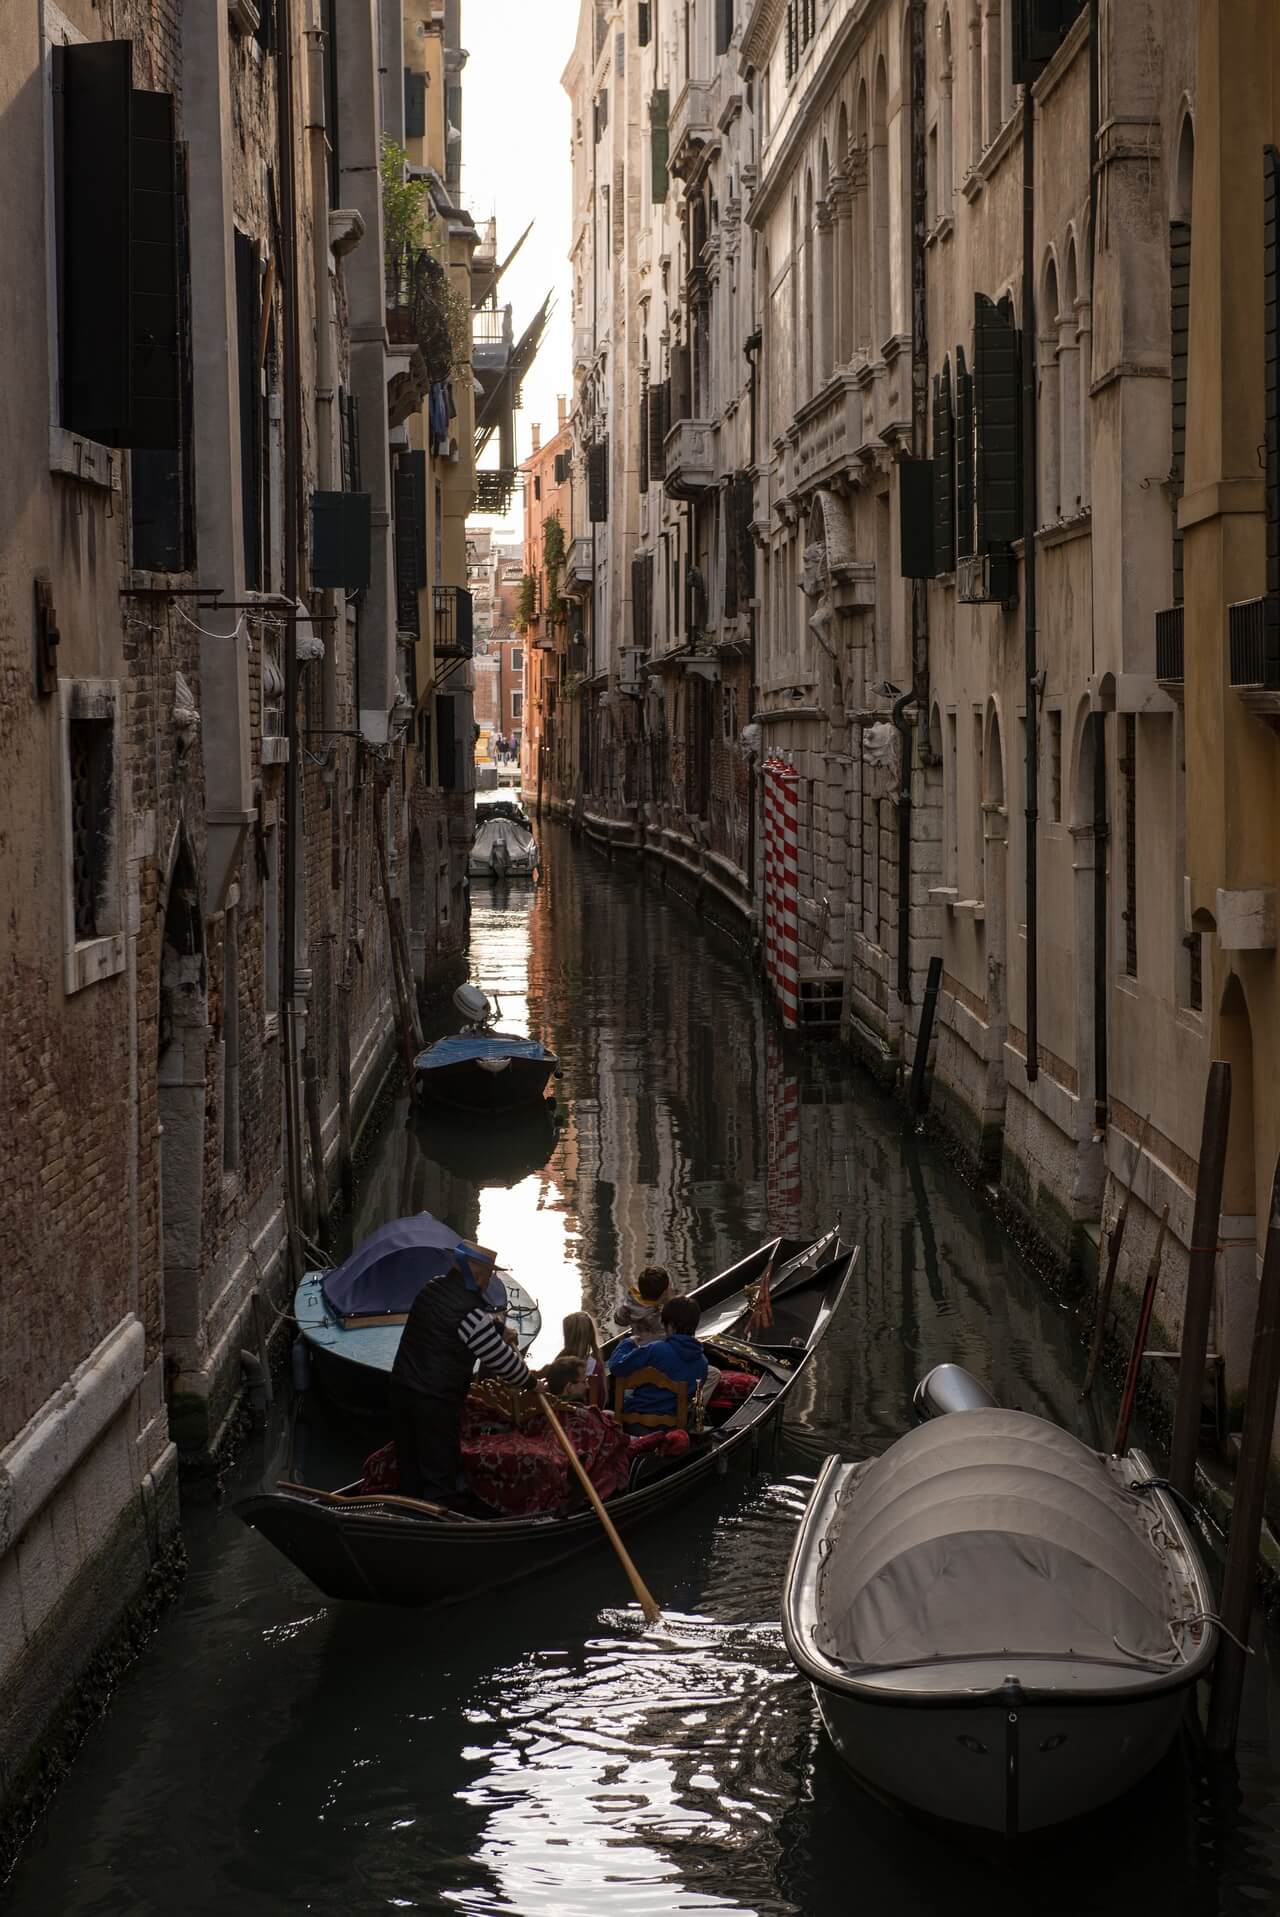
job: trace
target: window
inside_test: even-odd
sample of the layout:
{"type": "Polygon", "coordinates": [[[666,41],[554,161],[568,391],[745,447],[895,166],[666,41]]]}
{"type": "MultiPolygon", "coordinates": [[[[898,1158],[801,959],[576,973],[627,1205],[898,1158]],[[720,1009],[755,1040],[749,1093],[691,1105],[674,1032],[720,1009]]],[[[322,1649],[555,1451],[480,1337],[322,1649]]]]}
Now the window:
{"type": "Polygon", "coordinates": [[[240,1061],[239,993],[239,914],[237,906],[227,908],[224,919],[222,1014],[223,1078],[223,1168],[225,1173],[236,1173],[240,1162],[240,1121],[239,1098],[240,1061]]]}
{"type": "Polygon", "coordinates": [[[441,485],[437,482],[434,488],[434,552],[435,572],[437,580],[443,569],[443,501],[441,485]]]}
{"type": "Polygon", "coordinates": [[[944,821],[946,856],[944,875],[945,885],[957,889],[959,885],[958,779],[958,728],[957,715],[952,711],[946,715],[946,745],[944,767],[944,821]]]}
{"type": "Polygon", "coordinates": [[[263,929],[263,1006],[266,1035],[271,1036],[277,1030],[280,1004],[280,977],[281,969],[279,895],[279,829],[274,820],[266,826],[262,836],[263,872],[262,876],[263,894],[262,925],[263,929]]]}
{"type": "Polygon", "coordinates": [[[248,235],[236,228],[234,236],[240,453],[240,502],[246,586],[257,589],[262,583],[260,415],[262,404],[262,375],[258,348],[259,328],[259,269],[257,247],[248,235]]]}
{"type": "Polygon", "coordinates": [[[1137,803],[1136,716],[1126,713],[1122,718],[1122,750],[1118,768],[1121,776],[1124,814],[1124,883],[1125,903],[1122,915],[1124,930],[1124,970],[1128,976],[1136,978],[1138,974],[1137,883],[1137,853],[1136,830],[1137,803]]]}
{"type": "Polygon", "coordinates": [[[125,958],[121,903],[119,696],[117,682],[103,680],[59,681],[59,719],[62,744],[62,840],[64,867],[64,990],[69,994],[123,969],[125,958]]]}
{"type": "Polygon", "coordinates": [[[984,145],[990,146],[1004,123],[1003,41],[1001,0],[988,0],[984,18],[984,40],[983,55],[985,78],[985,112],[984,145]]]}
{"type": "Polygon", "coordinates": [[[1060,710],[1049,712],[1048,795],[1048,814],[1050,823],[1062,823],[1062,714],[1060,710]]]}
{"type": "Polygon", "coordinates": [[[973,823],[973,895],[979,901],[985,900],[985,818],[983,807],[985,792],[985,765],[983,713],[979,706],[972,711],[973,792],[970,813],[973,823]]]}
{"type": "Polygon", "coordinates": [[[521,721],[523,708],[523,692],[516,691],[511,694],[511,714],[513,722],[517,723],[521,721]]]}
{"type": "Polygon", "coordinates": [[[524,656],[522,647],[516,646],[511,649],[510,664],[511,670],[516,673],[522,672],[524,668],[524,656]]]}

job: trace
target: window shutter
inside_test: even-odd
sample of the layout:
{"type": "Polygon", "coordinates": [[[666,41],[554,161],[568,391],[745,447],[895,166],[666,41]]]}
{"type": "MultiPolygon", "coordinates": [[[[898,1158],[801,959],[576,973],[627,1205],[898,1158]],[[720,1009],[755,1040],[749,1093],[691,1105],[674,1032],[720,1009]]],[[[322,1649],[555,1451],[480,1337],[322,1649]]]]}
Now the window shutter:
{"type": "Polygon", "coordinates": [[[673,347],[671,351],[670,400],[671,422],[689,419],[691,415],[691,368],[688,344],[673,347]]]}
{"type": "Polygon", "coordinates": [[[1170,228],[1171,429],[1171,476],[1173,495],[1172,583],[1174,605],[1183,603],[1183,539],[1177,524],[1177,503],[1182,494],[1185,466],[1189,334],[1189,305],[1191,254],[1191,226],[1185,222],[1172,222],[1170,228]]]}
{"type": "Polygon", "coordinates": [[[570,456],[566,451],[555,455],[554,462],[554,479],[557,486],[563,485],[569,476],[570,456]]]}
{"type": "Polygon", "coordinates": [[[738,568],[738,595],[740,609],[755,597],[755,544],[751,528],[754,515],[754,482],[750,472],[742,471],[735,476],[732,486],[733,509],[736,522],[736,553],[738,568]]]}
{"type": "Polygon", "coordinates": [[[638,9],[637,42],[640,47],[646,47],[650,41],[650,21],[651,9],[649,0],[639,0],[638,9]]]}
{"type": "Polygon", "coordinates": [[[722,56],[728,51],[734,27],[734,0],[715,0],[715,51],[717,56],[722,56]]]}
{"type": "Polygon", "coordinates": [[[260,487],[258,417],[260,382],[257,355],[258,311],[258,269],[256,248],[251,239],[237,228],[233,235],[236,291],[237,358],[240,442],[241,517],[246,585],[256,588],[261,584],[260,487]]]}
{"type": "Polygon", "coordinates": [[[441,789],[451,792],[457,788],[457,743],[454,713],[454,700],[452,696],[436,696],[436,731],[438,766],[438,782],[441,789]]]}
{"type": "Polygon", "coordinates": [[[275,0],[257,0],[257,6],[259,21],[255,38],[264,52],[271,52],[275,46],[275,0]]]}
{"type": "Polygon", "coordinates": [[[181,346],[179,316],[177,168],[172,95],[134,91],[131,104],[129,267],[130,321],[130,410],[128,445],[150,450],[176,450],[180,439],[181,346]]]}
{"type": "Polygon", "coordinates": [[[640,494],[647,494],[649,484],[648,386],[642,385],[640,393],[638,447],[638,482],[640,494]]]}
{"type": "Polygon", "coordinates": [[[590,523],[602,523],[608,519],[608,440],[607,436],[589,447],[587,464],[588,518],[590,523]]]}
{"type": "Polygon", "coordinates": [[[1280,154],[1274,146],[1264,147],[1264,368],[1266,465],[1265,502],[1267,566],[1267,594],[1274,600],[1280,593],[1280,257],[1280,154]]]}
{"type": "Polygon", "coordinates": [[[404,115],[406,140],[423,139],[426,133],[426,74],[406,67],[404,71],[404,115]]]}
{"type": "Polygon", "coordinates": [[[1019,419],[1020,354],[1018,332],[1007,313],[982,294],[975,294],[973,389],[976,424],[976,527],[978,552],[985,554],[1009,545],[1021,534],[1019,419]]]}
{"type": "Polygon", "coordinates": [[[644,553],[633,557],[632,568],[633,641],[637,647],[648,650],[651,644],[651,600],[652,554],[644,553]]]}
{"type": "Polygon", "coordinates": [[[661,382],[648,388],[648,420],[649,470],[651,478],[661,479],[665,473],[665,457],[664,448],[668,420],[669,398],[669,382],[661,382]]]}
{"type": "Polygon", "coordinates": [[[651,163],[651,197],[655,204],[665,202],[668,194],[668,162],[669,146],[668,123],[668,89],[654,89],[650,99],[651,163]]]}
{"type": "Polygon", "coordinates": [[[1032,83],[1053,57],[1082,8],[1083,0],[1012,0],[1012,67],[1014,84],[1032,83]]]}
{"type": "Polygon", "coordinates": [[[950,367],[945,363],[943,373],[934,380],[933,455],[934,477],[934,566],[938,574],[954,570],[955,552],[954,432],[950,367]]]}
{"type": "Polygon", "coordinates": [[[131,41],[121,40],[54,48],[55,118],[59,118],[63,225],[59,253],[62,314],[62,422],[70,429],[108,445],[126,445],[130,423],[131,311],[131,150],[132,88],[131,41]]]}
{"type": "Polygon", "coordinates": [[[394,468],[394,504],[397,629],[418,638],[420,632],[418,592],[426,583],[425,511],[426,454],[419,451],[400,454],[394,468]]]}
{"type": "Polygon", "coordinates": [[[736,618],[738,610],[739,567],[738,562],[738,527],[732,479],[730,483],[721,493],[723,535],[722,546],[722,608],[725,619],[736,618]]]}
{"type": "Polygon", "coordinates": [[[898,468],[900,479],[900,536],[901,574],[907,578],[930,578],[936,576],[933,547],[934,537],[934,461],[917,458],[900,461],[898,468]]]}
{"type": "Polygon", "coordinates": [[[464,657],[471,658],[474,652],[474,611],[473,596],[470,590],[465,588],[458,588],[456,600],[456,641],[464,657]]]}
{"type": "Polygon", "coordinates": [[[958,558],[971,557],[974,551],[974,451],[973,382],[966,366],[963,349],[958,346],[956,355],[957,371],[956,404],[956,550],[958,558]]]}
{"type": "Polygon", "coordinates": [[[315,589],[336,589],[352,593],[368,587],[371,574],[371,500],[367,493],[317,491],[312,494],[311,505],[312,558],[311,583],[315,589]]]}

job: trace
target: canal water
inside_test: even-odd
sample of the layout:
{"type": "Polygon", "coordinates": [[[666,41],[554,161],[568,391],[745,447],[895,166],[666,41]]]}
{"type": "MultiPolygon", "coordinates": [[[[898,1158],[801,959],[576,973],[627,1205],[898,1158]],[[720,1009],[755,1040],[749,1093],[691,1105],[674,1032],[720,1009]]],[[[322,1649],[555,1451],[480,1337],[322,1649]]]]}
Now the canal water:
{"type": "Polygon", "coordinates": [[[542,1037],[561,1055],[560,1126],[484,1135],[395,1113],[366,1172],[357,1231],[424,1205],[496,1249],[539,1296],[546,1325],[535,1355],[553,1354],[562,1313],[585,1304],[607,1323],[622,1278],[658,1259],[692,1282],[714,1274],[774,1230],[817,1232],[839,1218],[864,1248],[853,1289],[764,1471],[727,1480],[632,1545],[665,1619],[647,1631],[608,1552],[454,1611],[432,1615],[330,1604],[233,1514],[233,1496],[290,1470],[331,1485],[370,1443],[331,1424],[318,1406],[281,1406],[217,1508],[188,1518],[189,1575],[181,1598],[97,1725],[7,1890],[13,1917],[412,1911],[545,1913],[547,1917],[825,1913],[1216,1913],[1280,1911],[1280,1808],[1274,1642],[1257,1629],[1238,1772],[1211,1774],[1186,1740],[1140,1792],[1083,1825],[1007,1850],[922,1828],[855,1789],[826,1748],[809,1691],[790,1671],[777,1625],[781,1581],[795,1524],[822,1456],[876,1453],[907,1428],[913,1383],[937,1360],[966,1362],[1008,1403],[1057,1419],[1102,1443],[1115,1406],[1076,1403],[1083,1356],[1065,1318],[967,1191],[832,1048],[785,1051],[762,1015],[749,976],[689,910],[549,828],[545,880],[533,898],[475,899],[472,976],[501,999],[504,1024],[542,1037]]]}

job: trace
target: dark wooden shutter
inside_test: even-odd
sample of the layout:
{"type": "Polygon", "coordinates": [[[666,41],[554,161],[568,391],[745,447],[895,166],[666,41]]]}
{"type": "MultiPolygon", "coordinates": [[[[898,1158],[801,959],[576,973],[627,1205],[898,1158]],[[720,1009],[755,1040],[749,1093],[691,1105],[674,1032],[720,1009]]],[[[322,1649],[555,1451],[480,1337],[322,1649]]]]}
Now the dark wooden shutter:
{"type": "Polygon", "coordinates": [[[737,548],[738,526],[731,483],[720,494],[723,533],[722,546],[722,609],[725,619],[736,618],[738,610],[739,569],[737,548]]]}
{"type": "Polygon", "coordinates": [[[438,766],[438,783],[443,790],[452,791],[457,788],[457,766],[458,760],[456,730],[454,711],[454,700],[452,696],[436,696],[436,731],[438,766]]]}
{"type": "Polygon", "coordinates": [[[318,589],[336,589],[352,593],[369,587],[371,572],[371,501],[368,493],[316,491],[311,497],[312,585],[318,589]]]}
{"type": "Polygon", "coordinates": [[[554,461],[554,478],[557,486],[563,485],[569,476],[570,464],[570,455],[566,452],[555,454],[554,461]]]}
{"type": "Polygon", "coordinates": [[[900,486],[900,538],[901,574],[907,578],[928,578],[936,576],[934,553],[934,462],[929,459],[916,458],[901,461],[898,466],[900,486]]]}
{"type": "MultiPolygon", "coordinates": [[[[1265,502],[1267,565],[1267,592],[1273,603],[1280,592],[1280,255],[1280,154],[1274,146],[1264,147],[1264,368],[1266,465],[1265,502]]],[[[1277,617],[1273,607],[1269,616],[1273,644],[1277,617]]]]}
{"type": "Polygon", "coordinates": [[[722,56],[728,51],[734,27],[734,0],[715,0],[715,50],[717,57],[722,56]]]}
{"type": "Polygon", "coordinates": [[[1183,603],[1183,538],[1177,524],[1177,506],[1182,495],[1185,467],[1189,331],[1189,304],[1191,257],[1191,228],[1188,222],[1172,222],[1170,228],[1171,429],[1171,482],[1173,521],[1172,546],[1173,604],[1183,603]]]}
{"type": "Polygon", "coordinates": [[[458,588],[456,600],[456,642],[464,657],[471,658],[474,653],[474,609],[473,596],[470,590],[465,588],[458,588]]]}
{"type": "Polygon", "coordinates": [[[275,0],[256,0],[258,15],[258,27],[255,36],[259,45],[265,53],[272,51],[275,46],[275,0]]]}
{"type": "Polygon", "coordinates": [[[752,531],[752,522],[754,515],[754,482],[750,472],[742,471],[735,475],[732,485],[732,506],[737,529],[735,544],[738,572],[738,598],[740,608],[744,608],[755,596],[755,543],[752,531]]]}
{"type": "Polygon", "coordinates": [[[670,417],[672,423],[691,418],[691,367],[689,347],[685,344],[672,347],[670,359],[670,417]]]}
{"type": "Polygon", "coordinates": [[[975,295],[973,386],[976,424],[976,528],[978,553],[988,553],[1008,545],[1021,535],[1019,416],[1020,361],[1019,334],[1007,312],[980,293],[975,295]]]}
{"type": "Polygon", "coordinates": [[[934,565],[936,573],[947,573],[955,568],[955,496],[954,429],[950,365],[944,362],[943,373],[934,380],[933,451],[934,483],[934,565]]]}
{"type": "Polygon", "coordinates": [[[400,453],[394,469],[394,509],[397,629],[418,638],[420,632],[418,592],[426,585],[425,495],[426,483],[426,454],[421,451],[400,453]]]}
{"type": "Polygon", "coordinates": [[[404,67],[404,127],[406,141],[425,137],[426,127],[426,74],[404,67]]]}
{"type": "Polygon", "coordinates": [[[647,651],[651,643],[651,580],[652,554],[637,554],[632,561],[633,643],[647,651]]]}
{"type": "Polygon", "coordinates": [[[639,0],[637,22],[637,41],[639,46],[643,48],[649,44],[651,29],[651,13],[650,0],[639,0]]]}
{"type": "Polygon", "coordinates": [[[643,384],[640,391],[639,412],[638,455],[638,478],[639,490],[641,494],[647,493],[649,485],[648,387],[643,384]]]}
{"type": "Polygon", "coordinates": [[[1012,70],[1015,85],[1033,82],[1053,57],[1082,8],[1083,0],[1011,0],[1012,70]]]}
{"type": "Polygon", "coordinates": [[[131,124],[133,107],[131,41],[121,40],[54,48],[55,137],[60,155],[61,218],[59,257],[61,317],[62,423],[71,430],[111,446],[127,445],[131,416],[131,124]]]}
{"type": "Polygon", "coordinates": [[[246,585],[256,588],[261,585],[260,493],[258,417],[260,386],[257,351],[259,278],[256,247],[249,237],[237,228],[234,233],[238,390],[239,400],[241,513],[246,585]]]}
{"type": "Polygon", "coordinates": [[[972,556],[974,549],[974,449],[973,382],[966,365],[963,349],[958,346],[956,356],[956,551],[958,559],[972,556]]]}
{"type": "Polygon", "coordinates": [[[588,517],[590,523],[602,523],[608,519],[608,436],[589,446],[587,463],[588,517]]]}
{"type": "Polygon", "coordinates": [[[648,458],[651,477],[661,479],[665,473],[665,439],[668,426],[669,396],[669,382],[661,382],[648,388],[648,458]]]}
{"type": "Polygon", "coordinates": [[[668,192],[668,167],[669,145],[668,120],[668,89],[655,89],[650,98],[651,165],[651,196],[654,204],[665,202],[668,192]]]}
{"type": "Polygon", "coordinates": [[[130,158],[130,412],[128,445],[149,450],[176,450],[180,441],[181,346],[178,265],[178,184],[173,101],[169,94],[134,91],[132,98],[130,158]]]}

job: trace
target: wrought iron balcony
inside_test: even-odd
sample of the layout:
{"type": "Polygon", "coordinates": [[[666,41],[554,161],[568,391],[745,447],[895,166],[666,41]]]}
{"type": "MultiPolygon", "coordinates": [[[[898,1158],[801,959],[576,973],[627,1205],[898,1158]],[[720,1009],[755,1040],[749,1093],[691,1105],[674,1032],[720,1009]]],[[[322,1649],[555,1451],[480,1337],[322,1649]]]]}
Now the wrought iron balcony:
{"type": "Polygon", "coordinates": [[[1180,703],[1183,697],[1184,675],[1184,607],[1180,605],[1157,612],[1155,616],[1155,675],[1162,688],[1180,703]]]}
{"type": "Polygon", "coordinates": [[[1268,595],[1254,600],[1232,604],[1228,608],[1229,675],[1231,686],[1245,703],[1262,715],[1273,719],[1280,716],[1280,596],[1268,595]]]}
{"type": "Polygon", "coordinates": [[[687,500],[699,498],[715,484],[714,445],[714,426],[711,422],[683,419],[676,421],[666,436],[664,446],[664,490],[669,498],[687,500]]]}
{"type": "Polygon", "coordinates": [[[474,652],[473,610],[471,593],[466,588],[436,585],[433,590],[434,624],[433,629],[435,658],[471,659],[474,652]]]}

